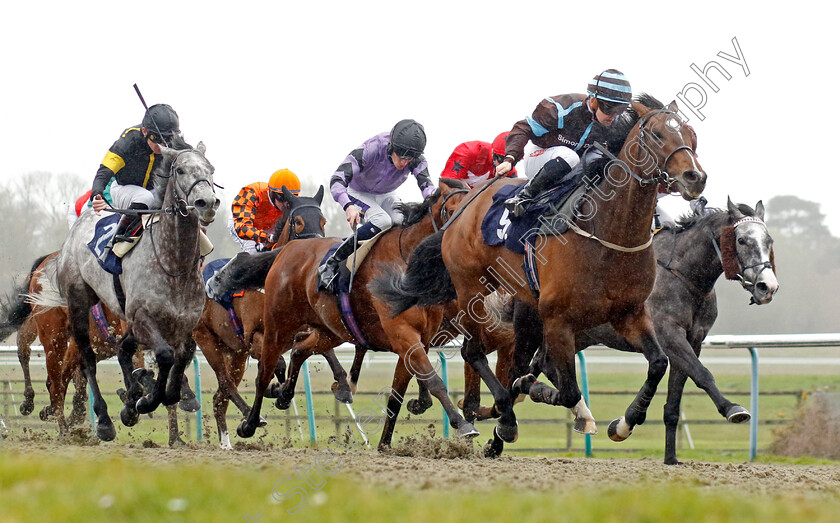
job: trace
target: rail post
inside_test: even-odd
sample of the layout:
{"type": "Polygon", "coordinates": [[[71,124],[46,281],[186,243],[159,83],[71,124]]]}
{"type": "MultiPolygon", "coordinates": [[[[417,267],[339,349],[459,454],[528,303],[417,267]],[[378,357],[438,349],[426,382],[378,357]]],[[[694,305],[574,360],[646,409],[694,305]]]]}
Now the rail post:
{"type": "Polygon", "coordinates": [[[201,389],[200,364],[197,355],[194,355],[193,361],[194,371],[194,384],[196,399],[199,405],[199,407],[195,414],[196,416],[196,437],[199,442],[203,440],[202,411],[202,394],[201,389]]]}
{"type": "MultiPolygon", "coordinates": [[[[447,366],[447,360],[442,351],[438,353],[441,363],[441,374],[448,396],[449,394],[449,386],[447,366]]],[[[444,438],[449,438],[450,434],[450,421],[445,409],[442,409],[443,435],[444,438]]]]}
{"type": "Polygon", "coordinates": [[[759,387],[758,364],[758,355],[754,347],[748,348],[751,358],[751,377],[750,400],[750,409],[752,415],[750,421],[749,461],[754,461],[757,451],[758,412],[759,404],[759,387]]]}
{"type": "MultiPolygon", "coordinates": [[[[583,351],[577,352],[577,355],[579,360],[581,372],[582,394],[588,408],[590,404],[589,397],[588,379],[586,363],[583,351]]],[[[585,453],[586,457],[592,457],[592,448],[591,435],[587,434],[585,436],[585,453]]]]}
{"type": "Polygon", "coordinates": [[[311,387],[309,370],[307,361],[304,361],[301,369],[304,377],[305,393],[307,404],[307,413],[309,425],[310,443],[316,443],[317,439],[315,423],[315,419],[313,401],[313,397],[311,387]]]}

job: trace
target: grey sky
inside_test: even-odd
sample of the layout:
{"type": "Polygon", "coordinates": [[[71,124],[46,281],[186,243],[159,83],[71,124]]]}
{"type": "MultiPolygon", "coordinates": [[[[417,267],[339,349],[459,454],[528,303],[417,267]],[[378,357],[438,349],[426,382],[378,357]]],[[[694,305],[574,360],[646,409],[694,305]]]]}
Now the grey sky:
{"type": "MultiPolygon", "coordinates": [[[[0,138],[4,159],[0,180],[6,182],[32,170],[79,174],[92,180],[101,158],[123,128],[140,122],[143,110],[131,86],[137,82],[149,103],[168,102],[178,111],[187,141],[204,141],[228,203],[236,190],[283,167],[324,184],[348,151],[402,118],[415,118],[427,127],[429,169],[436,180],[451,150],[462,141],[491,139],[523,117],[545,96],[584,91],[588,79],[607,67],[625,72],[636,92],[646,91],[667,104],[691,82],[702,86],[707,97],[702,120],[682,106],[699,136],[698,158],[710,176],[706,193],[711,205],[723,206],[727,195],[751,205],[779,194],[792,194],[821,203],[833,232],[840,236],[840,214],[832,204],[837,183],[828,158],[837,133],[833,111],[838,72],[829,56],[840,47],[834,21],[813,3],[737,3],[599,2],[575,8],[559,2],[294,2],[238,2],[225,9],[203,2],[41,2],[6,3],[0,22],[4,80],[0,84],[0,138]],[[712,70],[708,75],[720,90],[716,93],[692,71],[691,64],[703,69],[709,61],[717,61],[731,78],[712,70]],[[735,37],[750,75],[741,66],[717,55],[720,51],[735,57],[735,37]]],[[[402,193],[406,199],[420,199],[419,191],[409,184],[402,193]]],[[[688,207],[672,196],[668,209],[679,213],[688,207]]]]}

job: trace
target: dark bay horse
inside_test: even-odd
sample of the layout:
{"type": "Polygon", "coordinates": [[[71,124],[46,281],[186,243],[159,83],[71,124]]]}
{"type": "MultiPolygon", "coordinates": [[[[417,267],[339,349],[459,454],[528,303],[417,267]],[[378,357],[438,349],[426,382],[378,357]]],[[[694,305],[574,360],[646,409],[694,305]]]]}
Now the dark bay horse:
{"type": "MultiPolygon", "coordinates": [[[[669,384],[664,418],[666,429],[665,464],[676,464],[676,434],[684,384],[689,377],[709,395],[721,415],[731,423],[742,423],[751,419],[748,410],[724,397],[717,387],[713,375],[698,359],[703,341],[712,327],[718,315],[714,286],[720,275],[726,273],[728,279],[738,279],[750,294],[752,303],[765,304],[771,302],[778,288],[773,265],[773,242],[763,222],[765,209],[760,201],[754,209],[744,204],[736,205],[729,201],[726,210],[708,210],[703,214],[684,217],[674,226],[664,228],[654,239],[653,245],[657,263],[656,281],[646,304],[651,313],[658,340],[670,362],[669,384]]],[[[576,353],[597,343],[616,349],[633,352],[634,348],[607,323],[575,336],[576,353]]],[[[541,333],[542,327],[538,312],[517,301],[515,315],[519,333],[541,333]]],[[[541,337],[521,335],[516,350],[518,359],[526,365],[541,344],[541,337]]],[[[478,387],[476,383],[466,391],[465,403],[478,403],[478,387]]],[[[487,455],[499,455],[504,444],[496,438],[485,450],[487,455]]],[[[513,350],[506,348],[498,352],[500,360],[513,358],[513,350]]],[[[534,366],[529,369],[515,369],[514,375],[530,371],[537,377],[541,370],[534,366]]],[[[480,418],[493,416],[492,410],[482,406],[480,418]]],[[[530,388],[530,394],[540,395],[539,385],[530,388]]]]}
{"type": "MultiPolygon", "coordinates": [[[[226,414],[228,405],[231,399],[245,417],[250,413],[250,407],[239,394],[237,388],[243,377],[249,355],[258,361],[261,357],[263,341],[263,323],[264,293],[256,290],[245,290],[242,295],[233,299],[233,308],[242,325],[242,336],[238,334],[231,323],[228,311],[216,301],[208,298],[200,321],[193,333],[194,338],[217,377],[218,389],[214,395],[213,406],[221,448],[232,449],[227,429],[226,414]]],[[[284,189],[282,199],[289,203],[289,210],[280,218],[275,226],[275,237],[280,238],[274,248],[275,255],[290,240],[324,237],[324,226],[326,222],[320,208],[324,192],[321,186],[314,197],[296,196],[284,189]]],[[[348,385],[341,375],[344,371],[338,363],[334,353],[330,351],[328,361],[338,377],[333,390],[346,402],[352,398],[348,385]]],[[[237,262],[248,263],[252,257],[274,259],[268,256],[239,253],[237,262]]],[[[281,357],[276,373],[284,382],[285,364],[281,357]]]]}
{"type": "Polygon", "coordinates": [[[91,347],[88,317],[91,306],[98,301],[127,321],[127,330],[120,342],[119,359],[127,392],[121,419],[126,426],[134,426],[140,414],[151,412],[162,403],[170,405],[179,401],[183,372],[196,350],[191,334],[200,318],[206,300],[200,272],[200,228],[214,221],[219,202],[213,187],[213,168],[204,155],[205,147],[200,142],[197,148],[177,151],[162,146],[163,166],[154,172],[157,197],[162,204],[157,213],[158,221],[149,224],[135,246],[122,260],[122,274],[118,277],[125,296],[124,309],[115,287],[114,278],[103,270],[86,244],[92,238],[97,215],[91,212],[83,213],[72,229],[50,271],[49,263],[45,270],[61,293],[40,293],[35,303],[51,306],[67,304],[74,338],[81,354],[83,371],[93,394],[98,438],[110,442],[116,434],[96,378],[96,356],[91,347]],[[154,351],[159,373],[151,392],[144,396],[133,372],[132,357],[140,343],[154,351]]]}
{"type": "MultiPolygon", "coordinates": [[[[667,368],[667,360],[656,338],[651,318],[645,303],[655,280],[655,262],[650,231],[659,183],[665,183],[670,191],[679,191],[685,199],[697,198],[705,187],[706,175],[694,157],[691,132],[677,120],[675,102],[667,108],[650,96],[640,95],[617,125],[629,129],[624,140],[611,143],[611,152],[621,143],[619,155],[598,175],[596,193],[580,200],[576,219],[564,222],[572,229],[564,234],[538,234],[535,247],[540,296],[535,297],[520,269],[525,257],[502,246],[485,246],[480,226],[494,195],[502,186],[522,182],[501,180],[474,200],[444,233],[431,236],[420,245],[409,262],[407,271],[382,298],[388,300],[397,314],[416,305],[436,305],[457,298],[461,313],[460,324],[476,340],[483,324],[496,318],[480,299],[489,291],[500,287],[538,311],[544,326],[541,367],[557,389],[543,401],[573,409],[576,431],[591,435],[597,432],[593,416],[581,396],[575,376],[575,334],[608,322],[639,352],[644,354],[649,364],[647,379],[624,416],[610,424],[610,438],[621,440],[629,436],[634,426],[644,421],[648,405],[667,368]]],[[[489,387],[501,414],[495,433],[505,442],[515,441],[518,431],[510,393],[490,370],[481,342],[463,346],[462,354],[489,387]]],[[[529,381],[518,380],[521,391],[527,394],[529,381]]]]}
{"type": "MultiPolygon", "coordinates": [[[[382,272],[382,264],[404,264],[406,258],[419,242],[443,224],[448,213],[457,206],[465,191],[461,182],[443,179],[435,193],[419,204],[401,204],[403,223],[382,233],[356,272],[350,302],[353,314],[370,347],[394,352],[399,356],[388,406],[380,448],[388,447],[405,390],[413,375],[424,381],[431,394],[438,398],[450,417],[451,423],[461,436],[478,435],[473,426],[464,419],[450,401],[443,383],[434,371],[426,352],[440,324],[443,314],[442,308],[411,309],[393,318],[383,302],[374,298],[366,285],[382,272]]],[[[342,322],[336,296],[317,292],[317,266],[337,239],[292,241],[279,252],[265,281],[265,329],[262,359],[259,365],[255,400],[250,415],[237,429],[239,437],[252,437],[259,422],[260,407],[278,358],[292,347],[297,333],[308,327],[317,337],[318,348],[312,352],[322,353],[346,341],[357,342],[342,322]],[[287,314],[291,309],[297,314],[287,314]]],[[[300,363],[293,353],[288,375],[277,401],[278,406],[285,406],[292,397],[300,363]]]]}

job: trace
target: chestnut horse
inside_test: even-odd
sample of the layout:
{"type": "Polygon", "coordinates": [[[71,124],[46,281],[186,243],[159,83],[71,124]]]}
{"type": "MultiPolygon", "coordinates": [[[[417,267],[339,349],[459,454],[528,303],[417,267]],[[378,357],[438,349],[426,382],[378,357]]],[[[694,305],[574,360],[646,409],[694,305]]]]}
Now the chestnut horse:
{"type": "MultiPolygon", "coordinates": [[[[228,311],[214,300],[207,298],[204,311],[199,324],[193,332],[193,337],[216,375],[219,387],[214,395],[213,407],[221,448],[232,449],[226,423],[227,404],[232,400],[245,417],[250,413],[250,407],[239,394],[237,388],[243,377],[249,355],[258,361],[261,356],[263,341],[263,323],[264,293],[256,290],[245,290],[243,295],[233,299],[233,308],[242,325],[242,337],[237,333],[231,323],[228,311]]],[[[320,208],[325,188],[321,186],[314,197],[295,196],[285,190],[282,199],[289,203],[289,209],[275,224],[275,237],[279,238],[272,253],[261,253],[254,255],[240,253],[232,263],[250,263],[259,259],[272,260],[283,246],[291,240],[324,237],[324,226],[326,222],[320,208]]],[[[342,376],[344,372],[332,351],[325,355],[337,376],[334,390],[341,401],[348,402],[352,400],[349,387],[342,376]]],[[[285,374],[285,362],[280,358],[276,372],[282,384],[285,374]]]]}
{"type": "MultiPolygon", "coordinates": [[[[489,289],[504,288],[515,298],[537,308],[544,327],[540,366],[557,389],[541,397],[545,402],[570,408],[575,415],[575,430],[589,435],[597,432],[595,421],[580,394],[575,375],[575,334],[608,322],[639,352],[644,354],[649,364],[647,379],[624,416],[610,424],[609,433],[614,441],[627,438],[635,425],[644,422],[647,408],[667,367],[667,359],[659,345],[645,301],[654,285],[655,267],[650,228],[660,182],[688,199],[697,198],[705,187],[706,175],[695,158],[690,131],[676,117],[676,103],[667,108],[648,95],[640,95],[617,124],[617,130],[629,129],[623,141],[617,139],[609,145],[614,152],[621,143],[618,160],[614,158],[599,177],[595,193],[580,199],[576,219],[561,221],[578,234],[538,234],[535,246],[539,293],[536,297],[519,271],[525,257],[502,246],[486,246],[480,226],[499,187],[522,182],[503,179],[475,199],[448,229],[425,240],[412,255],[406,273],[381,297],[391,302],[396,315],[416,305],[433,305],[447,302],[457,297],[462,327],[476,340],[483,324],[493,317],[480,299],[489,289]]],[[[501,414],[495,433],[504,442],[516,441],[518,433],[511,392],[502,386],[488,365],[482,343],[465,344],[461,353],[489,387],[501,414]]],[[[513,393],[527,393],[535,378],[530,375],[514,382],[513,393]]]]}
{"type": "MultiPolygon", "coordinates": [[[[403,223],[382,233],[356,272],[350,302],[353,314],[370,347],[396,353],[399,357],[395,372],[380,449],[390,446],[393,429],[408,382],[414,374],[442,404],[459,435],[469,437],[477,435],[474,427],[463,418],[451,402],[443,383],[434,371],[426,352],[443,316],[442,308],[412,309],[392,318],[384,303],[374,298],[366,286],[382,271],[381,263],[403,264],[407,256],[422,239],[443,225],[450,210],[456,208],[465,191],[462,182],[442,178],[438,190],[419,204],[399,204],[404,217],[403,223]]],[[[278,358],[292,347],[297,333],[308,327],[318,336],[316,352],[322,353],[345,341],[356,342],[342,321],[336,296],[317,292],[317,267],[337,239],[292,241],[278,254],[265,282],[265,330],[263,350],[256,386],[256,396],[250,415],[236,430],[240,437],[251,437],[259,423],[261,405],[278,358]]],[[[277,406],[285,406],[293,395],[299,364],[293,353],[290,371],[277,399],[277,406]]]]}

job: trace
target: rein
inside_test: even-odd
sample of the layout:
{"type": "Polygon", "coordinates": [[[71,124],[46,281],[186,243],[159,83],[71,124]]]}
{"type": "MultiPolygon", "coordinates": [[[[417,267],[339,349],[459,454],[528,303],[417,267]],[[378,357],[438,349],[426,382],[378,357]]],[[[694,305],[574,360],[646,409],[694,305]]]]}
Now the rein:
{"type": "MultiPolygon", "coordinates": [[[[433,217],[431,220],[433,227],[435,233],[445,230],[448,225],[448,219],[453,220],[463,207],[456,211],[450,219],[448,216],[448,212],[445,207],[446,203],[449,199],[457,194],[469,193],[470,189],[456,189],[444,196],[441,203],[440,219],[443,224],[439,229],[433,217]]],[[[408,264],[408,261],[403,253],[402,246],[402,238],[405,228],[401,228],[398,238],[398,249],[400,256],[404,263],[408,264]]]]}

